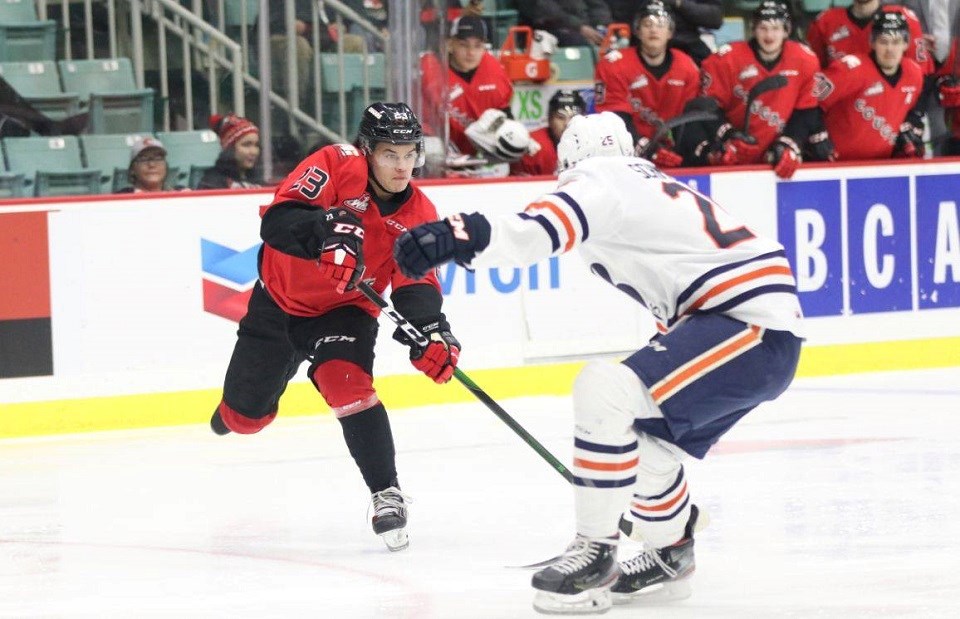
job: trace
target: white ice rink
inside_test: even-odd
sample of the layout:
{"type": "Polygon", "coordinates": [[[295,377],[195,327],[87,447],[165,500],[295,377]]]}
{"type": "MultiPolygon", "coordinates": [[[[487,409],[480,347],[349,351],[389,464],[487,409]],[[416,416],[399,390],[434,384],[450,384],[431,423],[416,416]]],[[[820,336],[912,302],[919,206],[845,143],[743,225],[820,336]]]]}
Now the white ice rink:
{"type": "MultiPolygon", "coordinates": [[[[391,555],[370,529],[366,512],[369,498],[333,418],[281,419],[258,436],[217,438],[202,426],[0,442],[0,617],[119,617],[510,618],[538,616],[531,610],[530,572],[506,567],[555,556],[573,538],[572,495],[565,482],[480,403],[393,412],[401,484],[412,497],[409,550],[391,555]]],[[[687,465],[693,497],[710,515],[712,524],[697,537],[697,566],[691,599],[657,608],[615,607],[607,617],[960,617],[960,369],[798,380],[786,395],[748,415],[704,461],[687,465]]],[[[568,398],[505,400],[502,405],[564,461],[569,461],[572,414],[568,398]]]]}

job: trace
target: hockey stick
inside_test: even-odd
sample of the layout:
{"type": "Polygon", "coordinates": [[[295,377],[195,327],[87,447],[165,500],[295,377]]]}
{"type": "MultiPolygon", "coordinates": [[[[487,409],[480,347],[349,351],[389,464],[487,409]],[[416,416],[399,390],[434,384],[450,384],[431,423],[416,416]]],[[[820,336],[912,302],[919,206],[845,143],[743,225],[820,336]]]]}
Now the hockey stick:
{"type": "Polygon", "coordinates": [[[700,122],[718,119],[716,113],[703,110],[696,110],[681,114],[664,122],[659,123],[656,131],[645,146],[640,152],[638,156],[649,159],[656,151],[664,137],[674,128],[694,122],[700,122]]]}
{"type": "MultiPolygon", "coordinates": [[[[561,475],[569,483],[573,483],[573,475],[568,469],[487,394],[463,372],[459,368],[455,368],[454,377],[495,414],[561,475]]],[[[364,280],[357,284],[358,290],[367,298],[381,309],[391,321],[395,323],[411,341],[422,347],[426,347],[429,343],[426,337],[410,323],[364,280]]]]}
{"type": "Polygon", "coordinates": [[[751,110],[753,102],[760,96],[765,93],[785,87],[789,81],[784,75],[776,74],[767,77],[761,80],[754,85],[749,92],[746,99],[746,107],[742,132],[749,136],[749,124],[751,116],[751,110]]]}

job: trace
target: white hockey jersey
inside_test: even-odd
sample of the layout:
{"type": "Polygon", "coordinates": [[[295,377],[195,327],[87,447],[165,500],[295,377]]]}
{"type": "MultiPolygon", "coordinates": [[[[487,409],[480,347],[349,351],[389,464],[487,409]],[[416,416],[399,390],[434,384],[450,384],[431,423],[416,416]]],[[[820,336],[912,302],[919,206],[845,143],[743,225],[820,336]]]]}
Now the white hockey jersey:
{"type": "Polygon", "coordinates": [[[721,313],[760,327],[789,331],[802,338],[802,312],[796,292],[796,282],[782,246],[774,240],[756,236],[713,201],[657,169],[647,160],[631,157],[598,157],[583,161],[560,175],[557,190],[528,205],[522,213],[491,218],[491,243],[472,260],[471,267],[504,265],[523,266],[577,248],[593,272],[646,306],[657,320],[662,332],[687,315],[698,313],[721,313]]]}

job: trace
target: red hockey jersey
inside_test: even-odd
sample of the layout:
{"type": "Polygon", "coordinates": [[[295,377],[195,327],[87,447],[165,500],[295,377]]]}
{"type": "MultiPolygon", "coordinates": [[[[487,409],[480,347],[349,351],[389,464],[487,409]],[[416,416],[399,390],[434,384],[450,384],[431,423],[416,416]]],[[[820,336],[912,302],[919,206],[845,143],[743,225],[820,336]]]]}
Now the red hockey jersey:
{"type": "MultiPolygon", "coordinates": [[[[870,19],[863,21],[856,20],[848,8],[836,7],[822,12],[810,26],[807,35],[807,42],[817,55],[822,67],[826,68],[832,60],[837,60],[848,54],[860,54],[867,55],[871,52],[870,37],[872,25],[870,19]]],[[[912,10],[896,5],[888,5],[880,8],[885,12],[902,12],[906,17],[910,33],[910,44],[904,57],[914,59],[926,75],[934,72],[935,67],[933,57],[925,48],[920,22],[912,10]]]]}
{"type": "Polygon", "coordinates": [[[819,68],[817,58],[806,45],[787,40],[779,59],[771,67],[761,61],[748,42],[742,41],[723,46],[714,54],[706,58],[702,65],[703,94],[717,100],[728,121],[739,129],[743,128],[746,112],[746,100],[752,87],[765,78],[779,74],[787,78],[787,86],[763,94],[755,99],[752,106],[749,133],[757,139],[760,153],[752,163],[761,163],[765,151],[782,132],[794,110],[815,108],[817,104],[814,89],[819,68]]]}
{"type": "Polygon", "coordinates": [[[434,135],[438,134],[445,109],[449,115],[450,140],[465,154],[474,154],[476,149],[464,134],[465,128],[473,122],[487,109],[509,109],[513,93],[513,87],[502,66],[491,54],[485,53],[471,80],[467,82],[450,68],[446,70],[447,96],[444,100],[444,70],[435,54],[423,55],[421,62],[424,108],[434,115],[425,119],[425,130],[434,135]]]}
{"type": "Polygon", "coordinates": [[[631,114],[636,129],[639,135],[650,137],[655,133],[657,124],[679,115],[687,102],[696,97],[699,92],[700,70],[688,55],[678,50],[669,50],[665,62],[669,64],[666,71],[659,79],[642,60],[636,48],[630,47],[608,52],[598,63],[595,70],[595,103],[597,111],[625,112],[631,114]]]}
{"type": "Polygon", "coordinates": [[[890,157],[901,126],[910,110],[915,107],[923,86],[923,76],[920,66],[906,57],[902,62],[899,77],[892,86],[869,55],[848,55],[828,67],[818,85],[818,95],[825,114],[825,123],[835,145],[839,160],[858,160],[890,157]]]}
{"type": "MultiPolygon", "coordinates": [[[[945,77],[955,77],[960,76],[960,48],[960,39],[955,38],[952,42],[950,52],[943,65],[938,72],[938,75],[945,77]]],[[[944,118],[953,138],[960,139],[960,107],[944,108],[944,118]]]]}
{"type": "MultiPolygon", "coordinates": [[[[394,214],[382,216],[368,189],[368,171],[366,158],[352,145],[339,144],[325,147],[309,156],[280,184],[271,203],[260,208],[261,217],[275,205],[291,201],[305,203],[324,210],[336,207],[345,207],[361,220],[364,230],[363,254],[365,266],[364,279],[374,278],[373,288],[381,293],[390,285],[394,289],[417,283],[428,283],[441,290],[435,272],[422,280],[411,280],[400,273],[393,259],[393,248],[396,238],[410,227],[438,219],[435,207],[418,188],[413,187],[409,197],[394,214]]],[[[261,278],[266,289],[277,304],[287,313],[298,316],[317,316],[344,305],[356,305],[375,317],[380,310],[356,290],[338,295],[332,282],[320,277],[317,261],[291,256],[265,244],[261,265],[261,278]]]]}
{"type": "Polygon", "coordinates": [[[510,165],[510,176],[555,175],[558,160],[556,147],[552,140],[547,126],[530,133],[531,138],[540,144],[540,149],[535,155],[526,155],[519,161],[510,165]]]}

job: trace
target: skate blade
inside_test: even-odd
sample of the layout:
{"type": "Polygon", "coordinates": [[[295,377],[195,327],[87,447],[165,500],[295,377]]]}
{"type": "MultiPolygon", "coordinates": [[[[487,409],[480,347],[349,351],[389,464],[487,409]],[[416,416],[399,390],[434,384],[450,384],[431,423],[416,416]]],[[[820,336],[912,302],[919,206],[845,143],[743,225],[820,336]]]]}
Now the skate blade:
{"type": "Polygon", "coordinates": [[[613,605],[624,605],[629,604],[642,605],[656,605],[674,602],[689,598],[693,594],[689,576],[680,579],[655,585],[633,593],[626,593],[610,592],[613,605]]]}
{"type": "Polygon", "coordinates": [[[406,549],[409,545],[409,538],[404,528],[399,528],[380,534],[379,535],[391,552],[397,552],[406,549]]]}
{"type": "Polygon", "coordinates": [[[543,568],[553,564],[560,560],[564,555],[556,555],[556,556],[534,563],[523,565],[513,565],[505,566],[509,569],[518,569],[527,570],[543,568]]]}
{"type": "Polygon", "coordinates": [[[543,591],[537,591],[534,598],[533,606],[536,611],[543,614],[561,615],[574,614],[600,614],[608,612],[612,606],[611,593],[608,588],[595,588],[577,594],[567,595],[543,591]]]}

